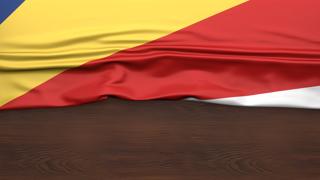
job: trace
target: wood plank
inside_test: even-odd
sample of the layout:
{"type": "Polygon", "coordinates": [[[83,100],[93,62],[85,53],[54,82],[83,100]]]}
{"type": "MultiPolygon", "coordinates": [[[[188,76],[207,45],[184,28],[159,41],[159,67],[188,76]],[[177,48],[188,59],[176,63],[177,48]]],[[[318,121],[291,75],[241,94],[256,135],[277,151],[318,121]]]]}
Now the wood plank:
{"type": "Polygon", "coordinates": [[[0,180],[103,180],[107,179],[136,180],[201,180],[205,179],[234,180],[288,179],[299,180],[303,179],[314,180],[320,179],[320,110],[314,110],[269,108],[251,108],[235,107],[184,101],[145,101],[137,102],[114,99],[76,107],[60,108],[4,111],[0,112],[0,180]]]}

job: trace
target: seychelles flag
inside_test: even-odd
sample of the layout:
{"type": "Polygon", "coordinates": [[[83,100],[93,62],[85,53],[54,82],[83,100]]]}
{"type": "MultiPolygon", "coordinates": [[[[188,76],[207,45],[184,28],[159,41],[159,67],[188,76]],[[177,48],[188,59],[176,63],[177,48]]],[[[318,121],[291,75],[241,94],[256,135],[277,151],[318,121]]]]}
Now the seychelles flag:
{"type": "Polygon", "coordinates": [[[47,107],[75,105],[100,100],[113,96],[133,100],[168,99],[179,100],[183,99],[234,105],[320,108],[320,0],[137,0],[0,0],[0,109],[47,107]]]}

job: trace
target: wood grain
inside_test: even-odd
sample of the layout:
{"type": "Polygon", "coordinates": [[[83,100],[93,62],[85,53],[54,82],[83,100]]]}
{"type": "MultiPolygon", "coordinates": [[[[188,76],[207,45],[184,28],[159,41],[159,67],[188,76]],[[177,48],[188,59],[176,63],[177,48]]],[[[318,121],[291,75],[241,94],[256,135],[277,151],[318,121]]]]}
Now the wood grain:
{"type": "Polygon", "coordinates": [[[183,101],[152,101],[136,102],[113,99],[105,101],[76,107],[44,109],[4,111],[0,112],[0,180],[111,180],[115,179],[124,180],[261,180],[283,180],[287,179],[296,180],[320,180],[320,111],[314,110],[267,108],[244,108],[183,101]]]}

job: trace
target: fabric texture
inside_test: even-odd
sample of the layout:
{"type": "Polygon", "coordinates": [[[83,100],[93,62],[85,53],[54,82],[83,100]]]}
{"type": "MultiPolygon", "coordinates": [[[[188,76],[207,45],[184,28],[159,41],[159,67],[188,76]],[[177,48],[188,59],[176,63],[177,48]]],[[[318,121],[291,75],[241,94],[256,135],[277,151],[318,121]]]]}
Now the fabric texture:
{"type": "MultiPolygon", "coordinates": [[[[95,101],[113,96],[134,100],[167,99],[182,99],[189,98],[209,102],[236,105],[320,108],[319,100],[320,72],[320,26],[318,22],[320,15],[320,0],[271,0],[231,1],[227,0],[173,1],[149,1],[145,0],[131,1],[104,1],[96,0],[90,1],[94,14],[82,14],[79,18],[76,13],[87,5],[79,3],[78,10],[71,11],[71,17],[61,21],[61,17],[49,13],[45,19],[37,19],[39,14],[32,14],[31,12],[40,13],[39,7],[49,6],[43,1],[32,0],[26,3],[0,26],[0,45],[1,109],[63,106],[80,104],[95,101]],[[38,29],[33,27],[25,31],[15,29],[27,23],[18,20],[27,20],[29,14],[23,12],[30,12],[33,23],[41,22],[38,29]],[[279,92],[276,96],[272,95],[272,104],[266,94],[279,92]],[[49,31],[43,26],[50,22],[49,31]],[[106,13],[104,8],[111,8],[111,12],[106,13]],[[300,90],[299,93],[292,93],[293,90],[300,90]],[[128,11],[119,11],[122,7],[128,11]],[[264,98],[255,98],[262,94],[264,98]]],[[[50,5],[54,8],[65,1],[59,0],[50,5]]]]}

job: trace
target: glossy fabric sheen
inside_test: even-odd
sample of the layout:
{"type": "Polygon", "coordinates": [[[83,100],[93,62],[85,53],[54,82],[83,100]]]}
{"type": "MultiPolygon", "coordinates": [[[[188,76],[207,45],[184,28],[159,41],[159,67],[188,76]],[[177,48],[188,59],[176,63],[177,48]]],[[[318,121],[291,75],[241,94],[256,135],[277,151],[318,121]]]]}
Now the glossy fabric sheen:
{"type": "Polygon", "coordinates": [[[87,62],[109,56],[114,53],[125,49],[134,47],[159,38],[225,10],[245,2],[245,0],[199,0],[195,1],[175,0],[92,0],[88,1],[84,0],[28,0],[3,23],[0,26],[0,106],[15,98],[22,95],[60,73],[70,68],[77,67],[87,62]]]}
{"type": "Polygon", "coordinates": [[[315,86],[320,86],[320,27],[318,21],[320,15],[318,9],[320,1],[314,0],[303,1],[299,0],[253,0],[154,41],[129,49],[124,50],[102,59],[87,63],[79,67],[64,72],[20,97],[3,106],[2,109],[53,106],[74,105],[103,99],[109,96],[115,96],[135,100],[156,99],[160,98],[177,99],[188,97],[195,97],[201,99],[217,99],[230,97],[243,96],[315,86]]]}
{"type": "MultiPolygon", "coordinates": [[[[201,100],[200,101],[205,102],[220,104],[228,105],[243,106],[269,107],[282,107],[301,108],[320,109],[320,86],[311,87],[283,91],[279,91],[268,93],[253,95],[248,96],[244,96],[225,98],[209,100],[201,100]]],[[[191,98],[187,100],[193,100],[198,101],[199,100],[191,98]]]]}

